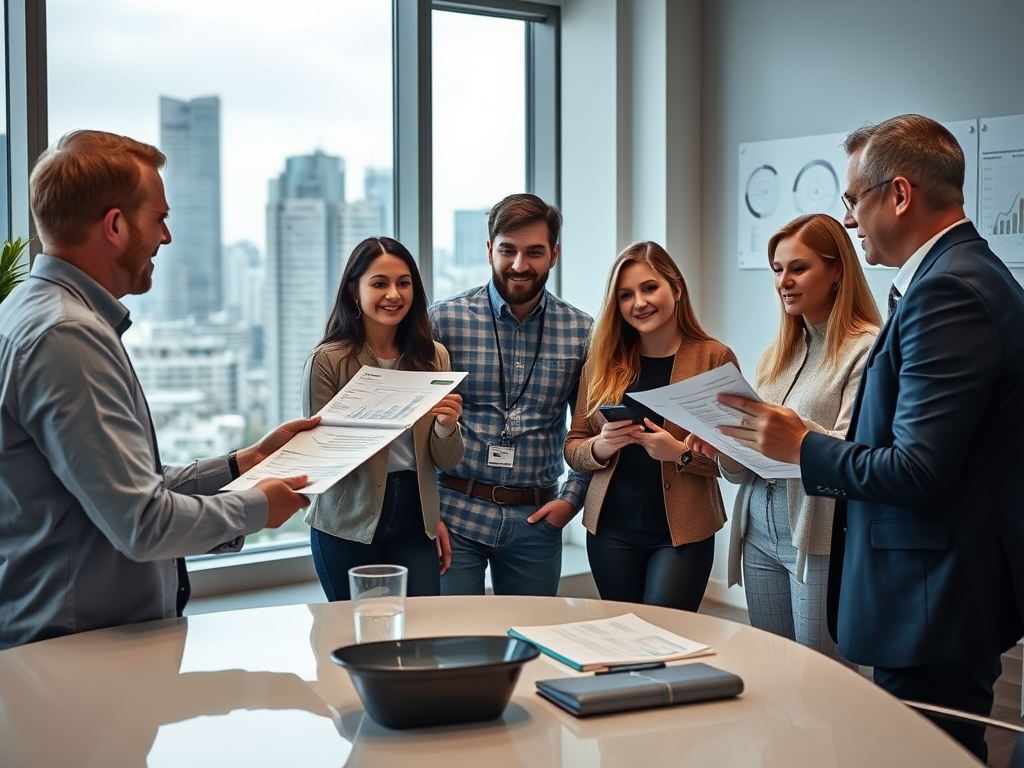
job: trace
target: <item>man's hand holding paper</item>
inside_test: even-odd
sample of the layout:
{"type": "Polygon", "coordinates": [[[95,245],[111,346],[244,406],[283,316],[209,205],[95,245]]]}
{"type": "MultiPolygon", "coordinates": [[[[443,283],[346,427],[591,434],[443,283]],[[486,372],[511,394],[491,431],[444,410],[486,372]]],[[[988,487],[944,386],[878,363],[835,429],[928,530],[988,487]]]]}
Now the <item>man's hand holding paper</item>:
{"type": "Polygon", "coordinates": [[[748,399],[737,395],[719,394],[718,401],[742,414],[738,426],[724,425],[719,426],[721,433],[754,450],[771,460],[799,465],[801,444],[808,431],[802,419],[791,409],[748,399]]]}
{"type": "MultiPolygon", "coordinates": [[[[686,445],[690,450],[703,446],[699,452],[714,458],[719,451],[765,478],[796,478],[800,476],[798,443],[795,454],[786,450],[787,459],[779,459],[781,447],[774,444],[768,446],[776,455],[764,455],[759,450],[761,443],[754,438],[752,414],[735,406],[746,404],[749,412],[757,405],[759,417],[770,411],[779,410],[792,414],[788,409],[777,409],[762,402],[734,364],[730,363],[694,377],[652,390],[630,394],[633,398],[691,433],[686,445]]],[[[801,420],[800,427],[806,432],[801,420]]]]}

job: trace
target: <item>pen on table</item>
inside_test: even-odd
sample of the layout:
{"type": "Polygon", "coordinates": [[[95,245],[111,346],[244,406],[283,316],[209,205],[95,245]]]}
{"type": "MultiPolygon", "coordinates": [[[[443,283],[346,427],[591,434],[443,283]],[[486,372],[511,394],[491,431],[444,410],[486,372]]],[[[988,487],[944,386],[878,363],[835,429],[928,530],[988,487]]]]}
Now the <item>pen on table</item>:
{"type": "Polygon", "coordinates": [[[666,664],[660,661],[658,662],[650,662],[616,665],[612,665],[595,671],[595,675],[600,675],[624,672],[629,672],[664,668],[666,664]]]}

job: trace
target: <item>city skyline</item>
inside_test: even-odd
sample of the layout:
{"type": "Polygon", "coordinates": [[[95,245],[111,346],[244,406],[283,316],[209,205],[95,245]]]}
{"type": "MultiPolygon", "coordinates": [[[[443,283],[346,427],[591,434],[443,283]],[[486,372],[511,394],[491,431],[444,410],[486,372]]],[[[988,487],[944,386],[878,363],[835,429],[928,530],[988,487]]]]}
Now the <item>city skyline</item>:
{"type": "MultiPolygon", "coordinates": [[[[393,168],[391,4],[380,0],[295,0],[287,10],[271,0],[253,0],[241,14],[236,4],[222,0],[181,0],[167,7],[122,0],[95,0],[87,5],[73,0],[48,0],[47,88],[50,144],[69,130],[97,127],[159,145],[158,95],[185,100],[215,94],[221,101],[223,243],[250,240],[265,253],[264,192],[268,181],[282,172],[282,158],[320,151],[345,157],[350,180],[346,196],[356,200],[367,168],[393,168]],[[134,66],[129,62],[151,62],[160,66],[134,66]],[[285,49],[288,55],[267,55],[285,49]],[[107,87],[114,77],[118,88],[107,87]]],[[[434,67],[434,88],[435,248],[453,248],[452,210],[488,206],[511,192],[523,191],[524,32],[522,22],[434,11],[434,67]],[[473,68],[463,65],[468,55],[478,62],[473,68]],[[471,151],[473,163],[457,162],[471,151]]],[[[176,200],[170,200],[174,233],[176,200]]]]}

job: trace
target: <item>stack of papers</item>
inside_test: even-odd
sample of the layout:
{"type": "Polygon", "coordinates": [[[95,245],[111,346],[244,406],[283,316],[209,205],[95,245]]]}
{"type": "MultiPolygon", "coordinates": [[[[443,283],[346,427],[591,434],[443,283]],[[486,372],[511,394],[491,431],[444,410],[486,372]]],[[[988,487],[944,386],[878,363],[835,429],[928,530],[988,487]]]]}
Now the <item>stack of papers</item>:
{"type": "Polygon", "coordinates": [[[250,488],[264,478],[308,475],[309,483],[300,490],[305,494],[316,494],[324,492],[395,439],[430,410],[465,378],[467,372],[407,371],[363,366],[356,374],[317,415],[321,416],[321,423],[310,430],[300,433],[268,458],[220,490],[238,490],[250,488]]]}
{"type": "Polygon", "coordinates": [[[710,647],[667,631],[630,613],[612,618],[552,625],[512,627],[507,633],[511,636],[533,642],[547,655],[578,671],[604,671],[617,666],[671,661],[714,653],[710,647]]]}

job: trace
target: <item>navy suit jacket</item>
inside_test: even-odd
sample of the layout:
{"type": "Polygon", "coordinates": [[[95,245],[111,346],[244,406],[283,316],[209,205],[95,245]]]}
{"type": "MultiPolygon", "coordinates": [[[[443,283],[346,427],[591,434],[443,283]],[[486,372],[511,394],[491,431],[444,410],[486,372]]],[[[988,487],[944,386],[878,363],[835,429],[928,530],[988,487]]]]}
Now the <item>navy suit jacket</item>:
{"type": "Polygon", "coordinates": [[[888,668],[972,661],[1011,647],[1024,633],[1020,596],[1024,596],[1024,482],[1024,290],[968,222],[945,233],[929,251],[870,352],[860,384],[846,441],[811,431],[801,446],[802,478],[807,494],[836,497],[829,585],[829,624],[843,654],[853,662],[888,668]]]}

